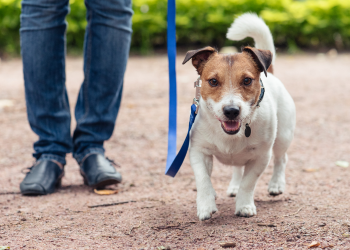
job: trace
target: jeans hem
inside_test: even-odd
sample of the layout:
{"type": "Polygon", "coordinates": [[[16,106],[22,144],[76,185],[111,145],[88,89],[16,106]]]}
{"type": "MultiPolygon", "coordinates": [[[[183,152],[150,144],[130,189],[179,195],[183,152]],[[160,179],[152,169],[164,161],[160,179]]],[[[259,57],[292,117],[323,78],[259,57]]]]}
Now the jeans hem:
{"type": "Polygon", "coordinates": [[[63,166],[67,164],[66,163],[65,157],[60,156],[52,154],[42,154],[37,160],[37,161],[44,160],[54,160],[62,164],[63,166]]]}
{"type": "Polygon", "coordinates": [[[105,150],[102,148],[89,148],[85,150],[84,149],[83,153],[79,154],[73,154],[74,159],[75,158],[79,165],[81,165],[85,157],[90,154],[100,154],[104,156],[104,154],[105,150]]]}

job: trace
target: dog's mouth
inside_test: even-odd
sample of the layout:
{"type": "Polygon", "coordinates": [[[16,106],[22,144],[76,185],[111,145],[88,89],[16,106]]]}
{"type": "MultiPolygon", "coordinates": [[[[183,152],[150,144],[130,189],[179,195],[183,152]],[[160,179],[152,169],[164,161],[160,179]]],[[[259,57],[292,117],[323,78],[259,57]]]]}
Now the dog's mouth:
{"type": "Polygon", "coordinates": [[[240,129],[241,125],[240,121],[238,120],[232,120],[228,121],[221,121],[221,126],[225,133],[232,135],[238,133],[240,129]]]}

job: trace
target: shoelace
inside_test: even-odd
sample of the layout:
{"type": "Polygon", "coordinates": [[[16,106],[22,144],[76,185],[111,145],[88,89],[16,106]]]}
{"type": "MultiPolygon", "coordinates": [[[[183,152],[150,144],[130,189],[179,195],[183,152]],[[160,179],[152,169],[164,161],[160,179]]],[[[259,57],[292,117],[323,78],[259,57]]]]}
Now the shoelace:
{"type": "Polygon", "coordinates": [[[121,168],[121,166],[114,161],[115,160],[109,159],[107,156],[106,158],[110,163],[118,168],[121,168]]]}
{"type": "Polygon", "coordinates": [[[23,174],[27,174],[25,175],[29,174],[35,165],[35,163],[33,166],[26,168],[21,169],[21,173],[23,174]]]}

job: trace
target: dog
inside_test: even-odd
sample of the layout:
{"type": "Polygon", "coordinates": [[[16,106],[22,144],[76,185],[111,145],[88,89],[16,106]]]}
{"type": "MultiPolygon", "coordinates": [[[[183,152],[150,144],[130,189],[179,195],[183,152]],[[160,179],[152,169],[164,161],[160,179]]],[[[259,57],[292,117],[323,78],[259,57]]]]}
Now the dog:
{"type": "Polygon", "coordinates": [[[202,84],[200,91],[201,95],[197,117],[191,130],[189,155],[191,166],[194,172],[197,190],[197,215],[200,221],[210,219],[217,210],[215,201],[216,194],[210,179],[213,166],[213,155],[224,165],[234,166],[233,175],[227,190],[227,196],[236,197],[235,215],[249,217],[256,215],[256,207],[254,203],[254,192],[257,181],[274,155],[274,166],[273,175],[268,186],[268,192],[272,195],[278,195],[283,193],[285,189],[285,170],[288,158],[286,152],[290,145],[294,136],[296,117],[295,105],[292,98],[280,80],[273,75],[273,67],[276,54],[271,32],[265,22],[255,14],[246,13],[236,19],[228,31],[227,38],[234,40],[240,40],[246,37],[253,37],[256,47],[243,47],[241,53],[225,54],[220,54],[213,47],[207,47],[197,50],[188,51],[183,62],[184,65],[190,58],[200,77],[202,84]]]}

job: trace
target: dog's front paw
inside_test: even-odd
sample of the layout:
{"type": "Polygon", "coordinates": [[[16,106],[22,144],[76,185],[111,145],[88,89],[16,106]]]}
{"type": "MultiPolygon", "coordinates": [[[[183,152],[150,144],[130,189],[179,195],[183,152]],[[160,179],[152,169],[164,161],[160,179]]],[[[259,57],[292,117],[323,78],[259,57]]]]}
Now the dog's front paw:
{"type": "Polygon", "coordinates": [[[218,211],[215,201],[215,196],[206,199],[201,201],[197,201],[197,215],[200,221],[202,221],[210,219],[214,213],[218,211]]]}
{"type": "Polygon", "coordinates": [[[246,217],[251,217],[257,214],[256,210],[256,206],[253,204],[251,205],[245,205],[241,207],[236,207],[236,209],[235,213],[237,216],[246,217]]]}
{"type": "Polygon", "coordinates": [[[226,192],[228,197],[236,197],[237,194],[239,189],[239,186],[229,186],[227,190],[227,192],[226,192]]]}
{"type": "Polygon", "coordinates": [[[275,196],[279,195],[283,193],[285,189],[285,181],[280,179],[276,180],[271,180],[269,183],[268,190],[269,194],[275,196]]]}
{"type": "Polygon", "coordinates": [[[217,210],[216,205],[210,207],[206,207],[198,208],[197,211],[197,215],[200,221],[202,221],[210,219],[214,213],[218,211],[218,208],[217,210]]]}

